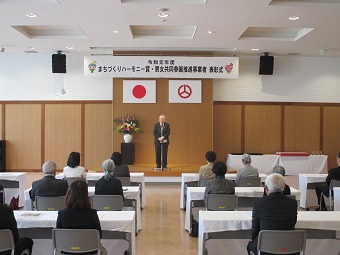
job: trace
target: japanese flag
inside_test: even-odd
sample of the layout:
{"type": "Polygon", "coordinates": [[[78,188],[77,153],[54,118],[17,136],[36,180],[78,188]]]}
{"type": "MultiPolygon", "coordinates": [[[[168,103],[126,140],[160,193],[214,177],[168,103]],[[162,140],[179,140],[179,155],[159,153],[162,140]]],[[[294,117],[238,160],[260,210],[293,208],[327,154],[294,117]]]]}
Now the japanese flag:
{"type": "Polygon", "coordinates": [[[201,80],[169,80],[169,103],[201,103],[201,80]]]}
{"type": "Polygon", "coordinates": [[[124,80],[123,83],[123,103],[156,103],[156,81],[154,80],[124,80]]]}

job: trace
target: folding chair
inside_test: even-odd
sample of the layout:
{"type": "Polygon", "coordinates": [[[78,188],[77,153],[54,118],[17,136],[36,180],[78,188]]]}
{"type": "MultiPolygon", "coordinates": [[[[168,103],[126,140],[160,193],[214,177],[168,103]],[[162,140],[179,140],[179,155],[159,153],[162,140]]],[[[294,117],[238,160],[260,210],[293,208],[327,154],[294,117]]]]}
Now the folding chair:
{"type": "Polygon", "coordinates": [[[238,187],[260,187],[262,186],[261,182],[261,178],[259,177],[241,177],[239,180],[238,187]]]}
{"type": "Polygon", "coordinates": [[[87,181],[86,178],[78,177],[64,177],[63,180],[66,180],[68,182],[68,186],[69,186],[75,181],[82,180],[86,182],[87,181]]]}
{"type": "Polygon", "coordinates": [[[209,211],[221,211],[236,210],[238,205],[238,196],[236,195],[222,194],[208,194],[206,198],[206,210],[209,211]]]}
{"type": "MultiPolygon", "coordinates": [[[[330,210],[333,211],[334,209],[334,201],[333,196],[334,198],[333,192],[333,188],[336,187],[340,187],[340,180],[338,180],[332,179],[330,183],[329,190],[329,198],[330,210]]],[[[322,193],[321,192],[321,197],[320,201],[321,200],[323,199],[325,202],[325,198],[326,196],[322,193]]],[[[320,203],[320,208],[321,206],[321,201],[320,203]]]]}
{"type": "Polygon", "coordinates": [[[88,187],[95,187],[96,184],[98,180],[87,180],[88,182],[88,187]]]}
{"type": "Polygon", "coordinates": [[[54,251],[54,255],[60,254],[56,252],[74,253],[79,254],[86,253],[95,252],[100,255],[101,244],[100,243],[100,235],[98,230],[94,229],[53,229],[52,232],[53,247],[54,251]]]}
{"type": "Polygon", "coordinates": [[[213,178],[200,178],[198,182],[198,186],[201,187],[206,187],[208,182],[211,180],[215,179],[213,178]]]}
{"type": "MultiPolygon", "coordinates": [[[[184,185],[184,206],[186,206],[187,196],[187,187],[198,187],[198,181],[188,181],[190,182],[185,182],[184,185]]],[[[185,207],[184,208],[185,210],[185,207]]]]}
{"type": "Polygon", "coordinates": [[[123,210],[124,206],[123,200],[122,196],[118,195],[93,195],[92,198],[92,208],[102,211],[119,211],[123,210]]]}
{"type": "Polygon", "coordinates": [[[2,179],[1,178],[0,183],[3,187],[4,188],[19,188],[19,181],[6,180],[2,179]]]}
{"type": "Polygon", "coordinates": [[[1,242],[0,243],[0,252],[9,251],[9,250],[11,251],[11,255],[14,255],[15,247],[14,239],[12,234],[11,230],[7,229],[4,229],[0,230],[0,238],[1,242]]]}
{"type": "Polygon", "coordinates": [[[35,199],[35,210],[38,211],[58,211],[64,209],[66,206],[65,196],[52,197],[48,197],[36,196],[35,199]]]}
{"type": "Polygon", "coordinates": [[[262,251],[264,252],[276,254],[287,254],[301,252],[305,255],[306,238],[307,234],[305,230],[263,230],[259,232],[257,248],[259,255],[260,255],[262,251]]]}
{"type": "Polygon", "coordinates": [[[120,180],[123,187],[124,186],[130,186],[130,177],[114,177],[120,180]]]}

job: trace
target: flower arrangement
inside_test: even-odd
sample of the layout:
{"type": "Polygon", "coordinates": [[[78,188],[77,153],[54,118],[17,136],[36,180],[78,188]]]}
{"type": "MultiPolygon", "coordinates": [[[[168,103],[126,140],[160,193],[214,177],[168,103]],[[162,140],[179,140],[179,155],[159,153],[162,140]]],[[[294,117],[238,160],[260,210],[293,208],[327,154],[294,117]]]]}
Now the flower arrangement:
{"type": "Polygon", "coordinates": [[[125,116],[120,117],[122,118],[117,118],[113,121],[118,124],[117,125],[115,128],[115,131],[126,134],[130,134],[140,132],[140,130],[138,122],[135,118],[136,117],[132,117],[128,114],[125,116]]]}

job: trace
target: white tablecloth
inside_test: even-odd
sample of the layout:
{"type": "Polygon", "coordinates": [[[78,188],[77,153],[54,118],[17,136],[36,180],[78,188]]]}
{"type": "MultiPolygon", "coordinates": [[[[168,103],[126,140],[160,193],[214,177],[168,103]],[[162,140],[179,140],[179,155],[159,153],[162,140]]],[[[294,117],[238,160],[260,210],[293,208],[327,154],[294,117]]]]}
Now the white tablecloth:
{"type": "MultiPolygon", "coordinates": [[[[190,216],[191,211],[190,208],[192,199],[193,200],[204,200],[205,187],[188,187],[187,190],[187,198],[185,224],[185,229],[189,231],[190,233],[190,224],[191,214],[190,216]]],[[[235,194],[239,197],[263,197],[264,188],[262,187],[235,187],[235,194]]],[[[291,187],[291,194],[296,196],[296,197],[297,202],[300,198],[300,194],[299,190],[297,190],[291,187]]]]}
{"type": "Polygon", "coordinates": [[[339,187],[335,187],[334,189],[333,187],[334,195],[334,211],[340,211],[340,189],[339,187]]]}
{"type": "Polygon", "coordinates": [[[283,156],[279,157],[279,165],[284,167],[286,171],[286,175],[310,174],[320,174],[327,173],[327,162],[328,156],[326,155],[311,155],[309,156],[283,156]]]}
{"type": "MultiPolygon", "coordinates": [[[[144,208],[146,203],[145,188],[145,184],[144,173],[130,173],[130,181],[133,182],[141,183],[142,188],[141,189],[141,207],[144,208]]],[[[99,180],[103,175],[103,173],[87,173],[86,176],[87,180],[99,180]]],[[[58,179],[63,179],[63,173],[60,173],[56,175],[57,180],[58,179]]]]}
{"type": "Polygon", "coordinates": [[[5,203],[8,204],[10,203],[12,198],[15,197],[19,196],[19,207],[23,207],[24,205],[24,192],[26,188],[26,179],[27,173],[25,172],[9,172],[7,173],[0,173],[0,179],[4,180],[17,181],[19,182],[19,189],[15,188],[8,188],[4,189],[5,195],[5,203]]]}
{"type": "MultiPolygon", "coordinates": [[[[199,211],[199,227],[198,250],[198,255],[202,255],[204,246],[204,234],[209,233],[225,231],[246,230],[251,230],[252,211],[199,211]]],[[[313,229],[330,230],[340,231],[340,214],[336,212],[315,212],[299,211],[295,228],[313,229]]],[[[323,250],[324,254],[338,255],[338,253],[332,253],[335,251],[339,252],[339,241],[336,239],[337,246],[333,247],[326,246],[326,249],[329,249],[333,251],[323,250]]],[[[230,251],[235,247],[231,246],[228,249],[228,253],[233,254],[239,254],[240,250],[236,251],[230,251]]],[[[243,240],[242,248],[244,252],[246,245],[249,240],[243,240]]],[[[306,249],[309,250],[315,251],[315,248],[313,248],[307,243],[306,249]]],[[[323,254],[319,252],[306,252],[306,254],[323,254]]]]}
{"type": "MultiPolygon", "coordinates": [[[[325,182],[327,175],[328,174],[299,174],[299,189],[301,193],[300,196],[300,207],[304,208],[308,208],[309,207],[307,206],[312,204],[306,202],[308,201],[306,200],[310,201],[312,200],[311,196],[315,197],[314,198],[313,201],[317,201],[316,198],[316,194],[314,189],[310,190],[307,190],[307,186],[310,182],[311,183],[325,182]],[[308,200],[307,197],[309,194],[310,198],[308,200]]],[[[313,204],[314,206],[315,204],[315,203],[313,204]]]]}
{"type": "MultiPolygon", "coordinates": [[[[97,211],[99,217],[102,230],[115,231],[126,232],[131,234],[131,249],[132,255],[136,255],[135,234],[135,212],[131,211],[97,211]]],[[[14,211],[15,216],[17,223],[18,229],[29,228],[56,228],[57,211],[42,211],[38,212],[26,211],[14,211]]],[[[51,240],[44,239],[40,240],[34,240],[35,243],[33,247],[33,255],[49,254],[53,254],[53,248],[51,240]],[[40,253],[41,249],[45,252],[40,253]],[[45,247],[36,247],[41,245],[45,247]]],[[[105,248],[108,249],[108,254],[114,254],[116,248],[109,246],[114,240],[106,240],[102,239],[102,243],[105,248]]]]}
{"type": "MultiPolygon", "coordinates": [[[[180,198],[180,208],[184,209],[186,204],[185,197],[185,183],[187,182],[194,181],[198,181],[199,177],[199,174],[197,173],[182,173],[181,189],[180,198]]],[[[231,180],[235,180],[236,178],[236,173],[227,173],[225,176],[226,179],[231,180]]],[[[261,181],[264,182],[267,176],[266,174],[259,174],[260,178],[261,176],[261,181]]]]}
{"type": "MultiPolygon", "coordinates": [[[[275,155],[267,154],[269,155],[251,155],[251,161],[252,159],[251,165],[254,167],[258,168],[259,172],[268,175],[272,173],[273,168],[279,164],[279,156],[275,155]]],[[[242,155],[236,155],[228,154],[227,157],[227,163],[228,171],[234,170],[238,170],[244,167],[243,163],[242,162],[242,155]]]]}
{"type": "MultiPolygon", "coordinates": [[[[134,199],[136,202],[136,206],[135,210],[136,214],[136,232],[138,232],[141,228],[141,218],[140,199],[140,194],[139,187],[135,186],[130,186],[128,187],[123,187],[124,198],[129,199],[134,199]]],[[[25,190],[24,194],[26,202],[25,203],[26,210],[32,209],[27,206],[27,205],[31,205],[31,200],[29,194],[29,190],[32,188],[25,190]]],[[[90,197],[91,196],[94,194],[95,187],[88,187],[88,191],[90,197]]]]}

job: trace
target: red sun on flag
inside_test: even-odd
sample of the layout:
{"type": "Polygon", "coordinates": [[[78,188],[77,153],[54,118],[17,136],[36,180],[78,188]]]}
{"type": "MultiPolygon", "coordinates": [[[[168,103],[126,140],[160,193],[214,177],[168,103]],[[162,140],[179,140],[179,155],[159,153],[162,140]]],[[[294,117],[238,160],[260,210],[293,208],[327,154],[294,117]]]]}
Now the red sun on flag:
{"type": "Polygon", "coordinates": [[[139,84],[137,85],[133,88],[132,93],[135,98],[140,99],[144,98],[146,94],[146,88],[142,85],[139,84]]]}

